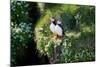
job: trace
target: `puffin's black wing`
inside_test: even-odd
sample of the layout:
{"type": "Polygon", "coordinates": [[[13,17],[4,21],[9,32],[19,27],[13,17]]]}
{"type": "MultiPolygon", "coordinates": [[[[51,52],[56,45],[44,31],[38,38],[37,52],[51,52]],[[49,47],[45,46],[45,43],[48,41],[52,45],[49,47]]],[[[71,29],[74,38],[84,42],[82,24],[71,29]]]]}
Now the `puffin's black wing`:
{"type": "Polygon", "coordinates": [[[64,29],[62,25],[63,24],[58,24],[58,26],[62,28],[62,32],[64,36],[64,29]]]}

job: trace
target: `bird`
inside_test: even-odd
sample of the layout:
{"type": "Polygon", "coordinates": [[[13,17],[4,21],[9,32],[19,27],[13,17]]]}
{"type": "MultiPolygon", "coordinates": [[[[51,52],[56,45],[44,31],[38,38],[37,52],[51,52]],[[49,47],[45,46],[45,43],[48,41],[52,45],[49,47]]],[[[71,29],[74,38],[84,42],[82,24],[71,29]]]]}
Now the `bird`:
{"type": "Polygon", "coordinates": [[[50,30],[54,35],[55,31],[56,21],[53,17],[49,19],[51,20],[50,23],[51,21],[50,26],[50,30]]]}
{"type": "Polygon", "coordinates": [[[64,35],[64,31],[62,25],[62,21],[61,20],[57,20],[57,23],[55,27],[55,33],[57,34],[57,38],[62,38],[64,35]]]}

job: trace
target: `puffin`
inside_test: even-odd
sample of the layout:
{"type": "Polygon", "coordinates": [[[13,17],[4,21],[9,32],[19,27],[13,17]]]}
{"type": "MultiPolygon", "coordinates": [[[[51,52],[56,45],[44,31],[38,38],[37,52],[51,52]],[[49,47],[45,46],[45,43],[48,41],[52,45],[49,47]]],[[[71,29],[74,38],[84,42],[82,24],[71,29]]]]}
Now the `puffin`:
{"type": "Polygon", "coordinates": [[[64,31],[62,26],[62,22],[59,20],[57,20],[57,23],[55,27],[55,31],[57,35],[57,38],[62,38],[64,35],[64,31]]]}
{"type": "Polygon", "coordinates": [[[51,18],[50,19],[50,30],[54,35],[55,31],[56,21],[53,17],[51,18]]]}

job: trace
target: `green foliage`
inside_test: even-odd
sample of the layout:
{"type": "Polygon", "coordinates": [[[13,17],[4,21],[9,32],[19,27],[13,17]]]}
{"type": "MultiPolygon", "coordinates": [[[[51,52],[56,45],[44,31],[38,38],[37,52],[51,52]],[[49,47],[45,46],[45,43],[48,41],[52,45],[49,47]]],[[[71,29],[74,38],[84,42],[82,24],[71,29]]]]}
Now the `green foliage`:
{"type": "Polygon", "coordinates": [[[80,21],[85,24],[88,25],[95,24],[95,7],[93,6],[81,6],[78,10],[81,16],[81,17],[80,21]],[[87,21],[87,19],[88,19],[88,20],[87,21]]]}
{"type": "Polygon", "coordinates": [[[95,7],[91,6],[86,6],[80,5],[82,6],[76,5],[66,5],[58,4],[60,5],[48,4],[44,4],[46,5],[44,9],[46,11],[43,14],[45,15],[40,18],[41,19],[38,23],[36,27],[37,29],[39,28],[43,28],[43,32],[40,33],[40,35],[37,31],[36,36],[38,36],[37,42],[39,47],[37,48],[41,50],[39,51],[45,51],[41,53],[47,54],[50,59],[52,59],[52,63],[63,63],[68,62],[66,63],[75,62],[79,62],[90,61],[94,61],[95,59],[95,7]],[[59,15],[61,17],[63,24],[63,26],[65,33],[64,39],[60,42],[56,41],[58,40],[53,40],[51,36],[52,34],[49,29],[49,21],[50,23],[49,19],[52,15],[53,16],[58,19],[59,15]],[[58,50],[55,54],[55,49],[57,49],[58,50]],[[42,44],[43,48],[39,45],[42,44]],[[39,35],[41,38],[43,39],[39,39],[39,35]],[[60,48],[61,52],[59,52],[59,50],[60,48]],[[56,56],[54,55],[58,55],[58,57],[56,56]],[[57,47],[61,47],[59,48],[57,47]],[[46,31],[48,32],[45,32],[46,31]],[[42,42],[44,43],[41,43],[42,42]]]}
{"type": "Polygon", "coordinates": [[[20,55],[24,56],[25,55],[24,52],[25,54],[24,50],[29,47],[26,45],[29,41],[33,39],[32,37],[33,37],[32,23],[31,22],[30,24],[31,20],[28,15],[28,8],[29,4],[25,2],[13,1],[15,2],[11,2],[11,61],[12,65],[16,65],[17,61],[17,57],[21,57],[20,58],[22,57],[20,55]]]}
{"type": "MultiPolygon", "coordinates": [[[[39,13],[41,13],[40,19],[39,17],[37,21],[38,22],[33,22],[35,25],[35,27],[34,27],[33,26],[31,22],[33,21],[31,20],[36,20],[29,17],[29,10],[34,7],[30,7],[29,9],[29,3],[23,2],[24,1],[18,2],[20,1],[13,1],[15,2],[11,2],[11,54],[12,58],[11,59],[11,63],[14,65],[16,65],[17,59],[16,61],[16,57],[20,57],[21,58],[25,56],[25,49],[28,48],[27,44],[32,41],[35,40],[36,44],[37,44],[37,48],[40,52],[40,56],[47,54],[47,55],[52,61],[52,63],[63,63],[68,62],[66,63],[75,62],[94,61],[95,59],[95,8],[94,6],[76,5],[57,4],[41,3],[36,3],[39,5],[35,6],[39,8],[39,13]],[[50,17],[54,16],[57,20],[60,17],[63,23],[64,33],[65,33],[64,38],[64,39],[60,41],[58,40],[53,40],[52,35],[52,33],[49,28],[50,22],[50,17]],[[35,31],[34,29],[32,28],[35,28],[35,31]]],[[[32,4],[34,4],[33,2],[32,4]]],[[[33,14],[35,14],[34,12],[33,14]]]]}
{"type": "MultiPolygon", "coordinates": [[[[83,44],[83,45],[87,45],[82,43],[82,44],[80,40],[78,40],[76,41],[76,39],[73,39],[73,38],[70,39],[69,40],[65,40],[65,43],[63,45],[64,45],[64,49],[62,50],[62,56],[65,59],[64,62],[68,62],[69,63],[69,62],[79,62],[79,61],[82,61],[83,62],[83,61],[93,61],[95,59],[95,55],[94,54],[95,54],[94,49],[87,48],[86,46],[83,47],[80,46],[80,44],[77,43],[81,43],[81,45],[83,44]],[[79,46],[80,46],[80,47],[79,46]]],[[[83,40],[82,41],[83,41],[83,40]]]]}

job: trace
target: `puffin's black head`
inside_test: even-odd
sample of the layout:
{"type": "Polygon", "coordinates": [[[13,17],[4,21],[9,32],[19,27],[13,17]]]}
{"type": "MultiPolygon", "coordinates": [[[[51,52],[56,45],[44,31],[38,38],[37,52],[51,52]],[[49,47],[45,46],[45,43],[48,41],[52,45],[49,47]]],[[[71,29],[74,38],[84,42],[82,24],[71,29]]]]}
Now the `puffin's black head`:
{"type": "Polygon", "coordinates": [[[56,24],[56,20],[53,16],[51,19],[50,17],[51,23],[53,23],[55,26],[56,24]]]}

